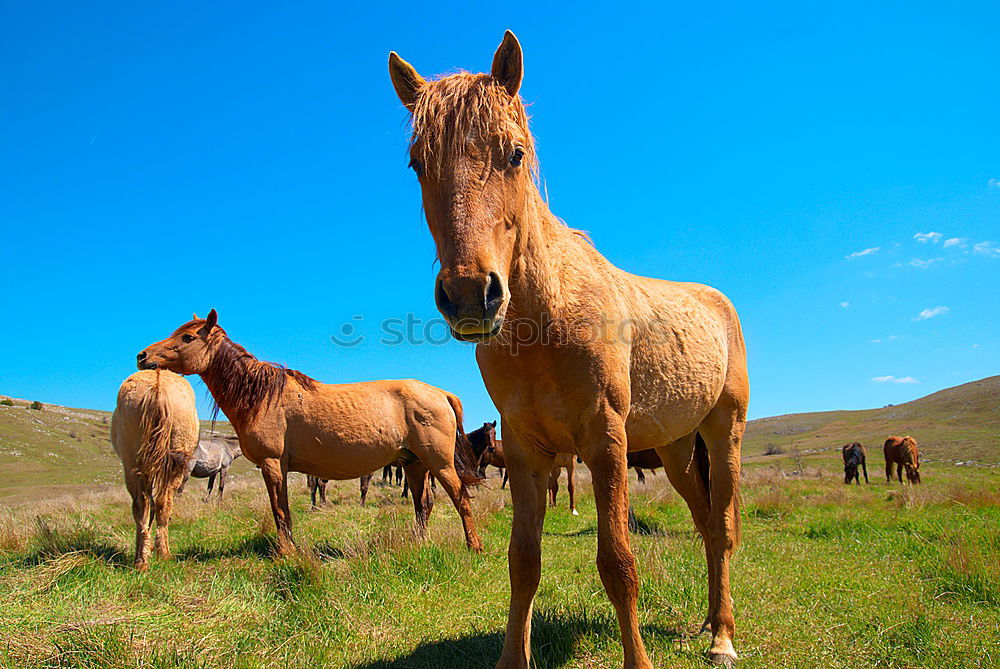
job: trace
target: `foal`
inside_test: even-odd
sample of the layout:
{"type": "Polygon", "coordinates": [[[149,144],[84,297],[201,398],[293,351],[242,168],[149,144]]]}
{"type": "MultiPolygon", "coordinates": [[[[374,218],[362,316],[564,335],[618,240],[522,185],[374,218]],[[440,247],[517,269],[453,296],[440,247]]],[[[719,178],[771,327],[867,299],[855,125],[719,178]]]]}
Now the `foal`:
{"type": "MultiPolygon", "coordinates": [[[[420,183],[424,211],[441,266],[432,293],[455,338],[479,343],[475,354],[488,392],[500,411],[514,510],[509,555],[511,596],[504,648],[497,667],[523,669],[529,664],[531,611],[541,572],[541,540],[548,477],[556,453],[578,453],[592,473],[598,521],[597,567],[619,621],[625,668],[651,668],[641,637],[637,608],[638,578],[628,530],[627,452],[656,448],[673,485],[686,500],[706,546],[712,661],[729,662],[736,658],[729,565],[740,536],[738,497],[741,446],[749,398],[745,346],[736,309],[720,292],[707,286],[639,277],[620,270],[600,255],[585,235],[571,229],[551,213],[534,180],[537,159],[524,105],[518,94],[523,74],[522,50],[509,30],[494,56],[491,74],[456,73],[430,82],[393,52],[388,64],[393,87],[413,118],[409,163],[420,183]],[[703,439],[700,455],[696,434],[703,439]]],[[[580,95],[594,121],[587,156],[595,170],[614,169],[615,148],[602,146],[601,127],[612,122],[596,83],[580,95]]],[[[628,229],[629,220],[618,220],[615,229],[628,229]]]]}
{"type": "Polygon", "coordinates": [[[140,369],[166,369],[183,374],[199,374],[236,431],[244,455],[261,469],[276,523],[279,553],[294,552],[286,475],[292,470],[327,479],[340,480],[364,477],[401,457],[413,497],[417,528],[423,535],[433,502],[425,490],[428,469],[439,480],[461,516],[468,548],[479,551],[482,546],[473,524],[466,486],[478,483],[473,455],[462,430],[462,405],[455,395],[421,382],[410,380],[325,385],[301,373],[259,360],[231,340],[218,323],[214,308],[205,319],[195,319],[180,326],[172,335],[137,354],[140,369]]]}

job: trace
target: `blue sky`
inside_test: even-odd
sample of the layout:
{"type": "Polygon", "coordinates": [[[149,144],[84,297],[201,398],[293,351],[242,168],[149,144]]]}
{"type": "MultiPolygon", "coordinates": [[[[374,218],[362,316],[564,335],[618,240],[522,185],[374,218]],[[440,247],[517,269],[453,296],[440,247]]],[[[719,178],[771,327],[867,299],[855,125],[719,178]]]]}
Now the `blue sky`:
{"type": "Polygon", "coordinates": [[[385,318],[433,319],[434,248],[420,211],[419,187],[406,165],[406,116],[387,78],[387,53],[395,49],[424,74],[487,69],[505,28],[515,30],[526,52],[524,85],[552,209],[574,227],[585,229],[611,261],[638,274],[713,284],[731,297],[741,314],[749,349],[753,417],[800,411],[881,406],[1000,372],[1000,89],[998,82],[1000,7],[997,3],[673,4],[587,10],[581,3],[473,6],[469,3],[351,8],[338,3],[7,3],[0,10],[0,276],[0,393],[75,406],[111,409],[119,382],[134,370],[134,354],[190,317],[215,307],[231,336],[263,359],[279,361],[328,382],[414,377],[450,389],[464,398],[469,425],[496,417],[468,344],[383,346],[378,325],[385,318]],[[346,322],[366,339],[351,349],[331,343],[346,322]]]}

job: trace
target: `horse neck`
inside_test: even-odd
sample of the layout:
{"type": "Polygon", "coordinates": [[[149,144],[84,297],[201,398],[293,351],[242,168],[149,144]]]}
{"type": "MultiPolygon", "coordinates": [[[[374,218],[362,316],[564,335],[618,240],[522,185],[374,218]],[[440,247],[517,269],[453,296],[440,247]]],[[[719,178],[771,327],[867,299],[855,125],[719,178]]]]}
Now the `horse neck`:
{"type": "Polygon", "coordinates": [[[578,234],[562,223],[550,210],[538,191],[533,186],[517,225],[519,231],[512,260],[509,286],[511,294],[511,307],[516,317],[538,320],[544,316],[558,317],[563,307],[561,261],[565,256],[574,254],[581,241],[578,234]]]}
{"type": "Polygon", "coordinates": [[[200,376],[214,399],[218,407],[230,420],[234,426],[243,422],[245,412],[237,405],[240,398],[233,396],[231,390],[241,379],[249,376],[249,369],[252,364],[259,364],[258,359],[241,347],[240,353],[233,357],[218,355],[218,351],[223,347],[233,347],[237,346],[224,334],[206,369],[200,376]]]}

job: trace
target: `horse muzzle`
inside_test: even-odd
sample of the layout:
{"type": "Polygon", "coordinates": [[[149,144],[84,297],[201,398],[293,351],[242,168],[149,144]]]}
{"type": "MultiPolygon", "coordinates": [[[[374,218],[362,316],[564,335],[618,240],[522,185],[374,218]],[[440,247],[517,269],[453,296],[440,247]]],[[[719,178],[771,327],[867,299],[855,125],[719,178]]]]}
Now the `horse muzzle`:
{"type": "Polygon", "coordinates": [[[479,276],[449,276],[443,271],[437,281],[435,289],[435,301],[440,312],[448,322],[452,335],[460,341],[475,342],[483,342],[494,338],[501,330],[508,300],[508,294],[504,280],[495,271],[479,276]]]}

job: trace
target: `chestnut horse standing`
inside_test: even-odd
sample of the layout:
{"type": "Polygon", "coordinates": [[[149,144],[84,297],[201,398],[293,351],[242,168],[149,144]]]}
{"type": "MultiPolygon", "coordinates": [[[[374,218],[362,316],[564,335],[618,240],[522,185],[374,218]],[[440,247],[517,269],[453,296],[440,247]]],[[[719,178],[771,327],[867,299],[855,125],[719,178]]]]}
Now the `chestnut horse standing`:
{"type": "Polygon", "coordinates": [[[168,530],[174,495],[185,476],[188,459],[198,446],[199,426],[193,389],[185,379],[169,371],[139,371],[128,377],[121,385],[111,423],[111,438],[114,449],[122,462],[126,487],[132,499],[132,509],[136,530],[136,550],[134,566],[144,572],[148,567],[151,544],[150,529],[154,516],[157,524],[155,550],[160,557],[170,557],[168,530]]]}
{"type": "Polygon", "coordinates": [[[555,507],[559,488],[559,479],[562,468],[567,471],[567,487],[570,509],[573,516],[579,516],[575,503],[575,478],[576,456],[565,454],[557,454],[554,459],[553,466],[549,476],[549,502],[551,507],[555,507]]]}
{"type": "Polygon", "coordinates": [[[245,457],[260,468],[268,493],[276,525],[279,553],[286,554],[294,551],[288,498],[287,473],[294,470],[325,479],[341,480],[364,477],[403,456],[406,476],[412,491],[417,527],[424,534],[433,503],[427,482],[428,470],[441,482],[461,517],[468,547],[478,551],[483,546],[474,528],[466,485],[478,483],[473,456],[462,431],[462,405],[455,395],[421,382],[408,380],[325,385],[301,373],[259,360],[231,340],[218,324],[214,308],[205,320],[196,317],[178,328],[171,336],[137,354],[140,369],[166,369],[183,374],[200,374],[220,410],[231,420],[245,457]]]}
{"type": "Polygon", "coordinates": [[[738,499],[741,442],[746,421],[749,390],[744,342],[736,309],[720,292],[704,285],[670,282],[627,274],[607,261],[582,233],[572,230],[551,213],[534,180],[537,162],[525,108],[518,94],[523,72],[522,50],[509,30],[495,54],[491,74],[458,73],[428,82],[393,51],[388,65],[395,91],[412,116],[410,163],[420,182],[424,210],[441,267],[433,290],[437,305],[458,340],[480,342],[475,354],[489,394],[500,411],[514,510],[509,556],[511,596],[505,640],[498,668],[526,668],[530,662],[530,612],[541,574],[541,537],[548,477],[556,453],[578,453],[592,472],[598,518],[597,567],[619,621],[626,669],[652,667],[641,638],[637,611],[638,577],[628,531],[627,452],[656,448],[673,485],[686,500],[705,543],[709,579],[708,625],[713,637],[709,655],[717,663],[736,659],[729,573],[730,557],[740,538],[738,499]],[[710,462],[707,480],[697,462],[710,462]]]}
{"type": "Polygon", "coordinates": [[[902,472],[905,467],[907,479],[911,484],[921,484],[919,469],[919,453],[917,442],[911,437],[890,436],[884,444],[885,470],[887,481],[891,483],[893,465],[896,465],[896,474],[899,482],[902,482],[902,472]]]}

